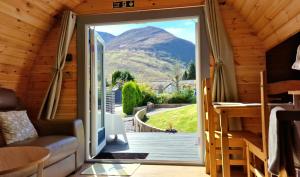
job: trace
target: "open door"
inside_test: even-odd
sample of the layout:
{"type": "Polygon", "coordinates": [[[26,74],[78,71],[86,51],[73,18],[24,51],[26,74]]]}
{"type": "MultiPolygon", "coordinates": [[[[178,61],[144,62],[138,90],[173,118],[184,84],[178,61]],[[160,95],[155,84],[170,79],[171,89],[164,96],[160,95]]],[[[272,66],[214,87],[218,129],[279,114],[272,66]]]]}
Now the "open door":
{"type": "Polygon", "coordinates": [[[106,84],[104,78],[104,43],[102,39],[94,29],[90,28],[89,31],[90,41],[89,39],[90,45],[90,82],[91,80],[90,87],[90,114],[91,130],[90,134],[91,142],[91,156],[94,157],[103,149],[106,144],[104,120],[105,120],[105,92],[106,84]]]}

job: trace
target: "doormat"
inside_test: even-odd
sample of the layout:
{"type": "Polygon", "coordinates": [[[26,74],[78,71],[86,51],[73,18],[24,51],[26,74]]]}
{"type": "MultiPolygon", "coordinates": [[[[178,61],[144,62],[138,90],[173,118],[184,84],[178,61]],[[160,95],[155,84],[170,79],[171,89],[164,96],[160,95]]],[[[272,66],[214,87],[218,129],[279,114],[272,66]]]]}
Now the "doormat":
{"type": "Polygon", "coordinates": [[[137,169],[140,165],[141,164],[105,164],[95,163],[86,169],[82,172],[80,173],[83,175],[94,175],[111,176],[131,176],[137,169]]]}
{"type": "Polygon", "coordinates": [[[102,153],[98,154],[95,158],[94,156],[94,159],[146,159],[146,158],[148,155],[148,153],[102,153]]]}

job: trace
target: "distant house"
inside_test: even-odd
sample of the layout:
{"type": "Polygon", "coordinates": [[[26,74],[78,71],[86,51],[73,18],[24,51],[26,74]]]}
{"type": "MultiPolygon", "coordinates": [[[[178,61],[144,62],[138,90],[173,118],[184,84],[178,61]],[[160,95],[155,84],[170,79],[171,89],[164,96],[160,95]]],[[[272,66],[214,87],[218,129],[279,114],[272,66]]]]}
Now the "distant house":
{"type": "MultiPolygon", "coordinates": [[[[160,81],[155,81],[148,83],[151,87],[152,89],[156,91],[156,93],[174,93],[176,91],[176,87],[174,82],[172,82],[169,80],[162,80],[160,81]]],[[[194,80],[183,80],[179,82],[180,87],[182,88],[189,87],[193,89],[197,88],[196,87],[196,81],[194,80]]]]}

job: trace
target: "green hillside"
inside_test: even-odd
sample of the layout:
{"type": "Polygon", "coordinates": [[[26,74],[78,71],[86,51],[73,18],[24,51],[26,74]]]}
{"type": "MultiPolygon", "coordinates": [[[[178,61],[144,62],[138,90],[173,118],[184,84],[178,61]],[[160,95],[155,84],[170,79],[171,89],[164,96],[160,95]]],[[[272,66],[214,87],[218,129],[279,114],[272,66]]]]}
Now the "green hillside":
{"type": "MultiPolygon", "coordinates": [[[[110,83],[112,73],[117,70],[126,70],[133,74],[138,82],[142,82],[162,80],[169,80],[172,75],[174,69],[175,61],[170,59],[169,61],[159,59],[153,56],[151,56],[146,53],[142,51],[136,51],[120,50],[118,51],[106,51],[105,54],[105,73],[108,80],[110,83]]],[[[184,65],[182,65],[182,69],[184,69],[184,65]]]]}

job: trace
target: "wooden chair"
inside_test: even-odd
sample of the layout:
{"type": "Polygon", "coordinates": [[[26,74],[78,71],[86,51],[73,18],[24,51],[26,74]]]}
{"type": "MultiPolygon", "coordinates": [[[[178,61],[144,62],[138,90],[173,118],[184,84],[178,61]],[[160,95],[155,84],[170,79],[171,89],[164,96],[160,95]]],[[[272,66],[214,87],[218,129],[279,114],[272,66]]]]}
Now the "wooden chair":
{"type": "Polygon", "coordinates": [[[290,90],[296,89],[300,89],[299,80],[298,82],[292,81],[294,80],[288,81],[283,81],[271,84],[267,84],[266,74],[265,71],[260,71],[260,84],[261,106],[261,132],[262,130],[261,137],[257,140],[249,139],[245,138],[245,142],[247,147],[247,171],[248,177],[256,176],[261,177],[269,177],[270,175],[268,172],[268,165],[267,161],[268,157],[268,134],[269,122],[270,108],[275,106],[279,106],[284,107],[288,109],[293,109],[295,104],[269,104],[268,97],[269,95],[273,95],[282,93],[286,93],[290,90]]]}
{"type": "MultiPolygon", "coordinates": [[[[246,131],[226,131],[225,135],[228,142],[228,147],[222,149],[222,140],[224,139],[221,131],[217,131],[218,127],[217,126],[218,119],[217,118],[218,116],[212,102],[210,80],[206,78],[203,82],[203,96],[204,100],[205,122],[206,146],[206,172],[210,174],[211,177],[217,177],[217,167],[223,165],[224,160],[222,153],[224,149],[228,148],[227,155],[231,157],[239,157],[237,158],[228,158],[229,166],[243,166],[246,170],[246,146],[244,141],[244,137],[252,138],[249,137],[257,137],[253,133],[246,131]]],[[[233,106],[229,109],[235,111],[235,117],[243,117],[245,112],[247,116],[247,108],[244,104],[238,103],[226,103],[224,107],[233,106]]],[[[259,106],[255,106],[250,109],[251,115],[259,116],[258,114],[260,113],[259,106]]],[[[224,165],[223,170],[227,171],[231,169],[224,169],[224,165]]],[[[217,105],[217,107],[221,107],[223,105],[217,105]]],[[[230,177],[230,171],[229,174],[230,177]]]]}
{"type": "Polygon", "coordinates": [[[268,98],[267,93],[266,76],[264,71],[263,70],[260,74],[260,84],[261,106],[261,122],[262,136],[260,140],[259,141],[255,141],[245,138],[245,140],[247,148],[247,173],[248,177],[254,176],[263,177],[269,177],[270,175],[268,172],[268,164],[267,160],[268,154],[268,131],[269,117],[269,113],[268,98]],[[259,168],[260,166],[257,160],[260,159],[262,163],[263,168],[259,168]]]}

